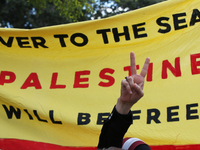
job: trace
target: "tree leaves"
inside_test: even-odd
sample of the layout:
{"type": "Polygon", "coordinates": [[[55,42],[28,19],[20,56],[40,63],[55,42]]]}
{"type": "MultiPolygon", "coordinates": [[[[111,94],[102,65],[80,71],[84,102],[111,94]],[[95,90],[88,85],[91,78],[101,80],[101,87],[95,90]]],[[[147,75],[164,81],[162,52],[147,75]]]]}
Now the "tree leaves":
{"type": "MultiPolygon", "coordinates": [[[[78,21],[79,18],[84,15],[83,9],[84,9],[89,13],[93,12],[93,8],[92,7],[88,2],[87,0],[28,0],[28,2],[32,4],[34,6],[38,13],[41,13],[43,9],[45,9],[47,7],[47,3],[52,3],[55,7],[56,5],[56,10],[58,11],[60,15],[64,17],[71,22],[75,22],[78,21]]],[[[93,1],[90,1],[90,3],[93,3],[93,1]]]]}
{"type": "Polygon", "coordinates": [[[28,28],[26,29],[48,26],[53,25],[64,24],[68,23],[88,20],[95,19],[104,18],[136,9],[156,3],[165,0],[0,0],[0,27],[7,27],[24,28],[28,28]]]}

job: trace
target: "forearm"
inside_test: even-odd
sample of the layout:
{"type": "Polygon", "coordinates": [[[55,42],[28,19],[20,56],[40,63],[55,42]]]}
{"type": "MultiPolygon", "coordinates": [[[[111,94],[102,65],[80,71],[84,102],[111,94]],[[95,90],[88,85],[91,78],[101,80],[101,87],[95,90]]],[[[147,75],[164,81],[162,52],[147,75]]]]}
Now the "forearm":
{"type": "Polygon", "coordinates": [[[116,106],[115,106],[118,113],[124,115],[128,114],[132,106],[132,105],[126,102],[125,103],[120,100],[120,98],[118,98],[116,106]]]}
{"type": "Polygon", "coordinates": [[[129,114],[124,115],[117,112],[116,108],[114,107],[113,111],[104,123],[103,128],[102,126],[101,134],[99,140],[98,148],[102,148],[115,147],[121,148],[122,147],[122,143],[124,135],[127,131],[129,127],[132,123],[132,114],[130,110],[128,113],[129,114]]]}

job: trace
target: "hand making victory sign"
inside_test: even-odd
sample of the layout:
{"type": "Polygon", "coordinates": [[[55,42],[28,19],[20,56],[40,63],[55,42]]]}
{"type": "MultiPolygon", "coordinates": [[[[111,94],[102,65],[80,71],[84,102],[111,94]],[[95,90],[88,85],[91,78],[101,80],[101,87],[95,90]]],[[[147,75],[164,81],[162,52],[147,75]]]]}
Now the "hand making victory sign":
{"type": "Polygon", "coordinates": [[[149,64],[150,62],[150,58],[147,57],[141,72],[140,74],[137,74],[135,59],[135,55],[134,52],[131,52],[130,55],[130,60],[131,76],[127,76],[125,80],[124,78],[121,83],[121,94],[119,98],[118,99],[116,106],[117,111],[121,114],[128,114],[128,113],[133,105],[144,95],[143,89],[144,85],[144,80],[147,73],[149,64]]]}

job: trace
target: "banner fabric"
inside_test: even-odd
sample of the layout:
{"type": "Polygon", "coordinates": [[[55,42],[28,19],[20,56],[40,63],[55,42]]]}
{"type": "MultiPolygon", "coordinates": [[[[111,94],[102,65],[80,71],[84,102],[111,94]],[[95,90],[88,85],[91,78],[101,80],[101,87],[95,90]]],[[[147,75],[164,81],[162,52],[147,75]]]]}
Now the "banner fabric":
{"type": "Polygon", "coordinates": [[[135,54],[138,72],[140,72],[146,57],[150,57],[151,61],[145,81],[144,91],[145,95],[132,109],[133,117],[133,123],[126,134],[125,137],[136,137],[141,139],[151,146],[153,150],[176,149],[200,149],[200,120],[199,115],[200,81],[200,0],[171,0],[105,19],[46,27],[28,30],[0,28],[0,120],[1,124],[0,133],[0,150],[10,150],[20,146],[22,150],[29,149],[96,149],[103,122],[114,106],[120,94],[120,88],[121,80],[130,73],[129,55],[132,50],[135,54]]]}

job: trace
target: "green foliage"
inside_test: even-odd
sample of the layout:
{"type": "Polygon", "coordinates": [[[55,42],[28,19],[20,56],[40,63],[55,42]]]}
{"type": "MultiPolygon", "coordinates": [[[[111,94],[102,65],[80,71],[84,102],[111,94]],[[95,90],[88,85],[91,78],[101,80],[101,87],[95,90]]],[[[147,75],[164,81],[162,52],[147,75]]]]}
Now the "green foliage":
{"type": "Polygon", "coordinates": [[[92,2],[94,1],[89,1],[89,2],[86,0],[28,0],[28,2],[29,2],[34,6],[37,11],[37,12],[41,14],[42,10],[46,9],[48,3],[52,3],[56,8],[60,15],[65,17],[65,18],[71,22],[75,22],[78,21],[79,18],[84,15],[83,10],[83,8],[87,12],[89,13],[93,11],[93,9],[91,5],[89,3],[94,3],[92,2]]]}
{"type": "Polygon", "coordinates": [[[33,8],[29,5],[27,5],[27,3],[25,1],[21,0],[16,1],[14,0],[8,0],[10,1],[2,0],[0,2],[0,16],[1,26],[6,27],[10,26],[8,25],[10,24],[12,28],[13,23],[14,25],[15,23],[15,27],[22,27],[25,23],[26,25],[26,21],[30,21],[26,18],[29,18],[31,15],[32,14],[28,12],[33,8]],[[12,6],[11,4],[12,2],[12,6]],[[9,21],[9,24],[8,23],[9,21]]]}
{"type": "Polygon", "coordinates": [[[129,11],[133,10],[147,6],[163,1],[166,1],[164,0],[112,0],[100,0],[98,5],[98,3],[95,3],[94,5],[95,13],[92,14],[92,16],[94,19],[101,18],[106,18],[114,15],[123,13],[129,11]]]}
{"type": "Polygon", "coordinates": [[[7,27],[24,28],[28,28],[26,29],[41,27],[68,23],[93,19],[104,18],[136,9],[156,3],[165,0],[94,0],[79,0],[0,0],[0,27],[7,27]]]}

